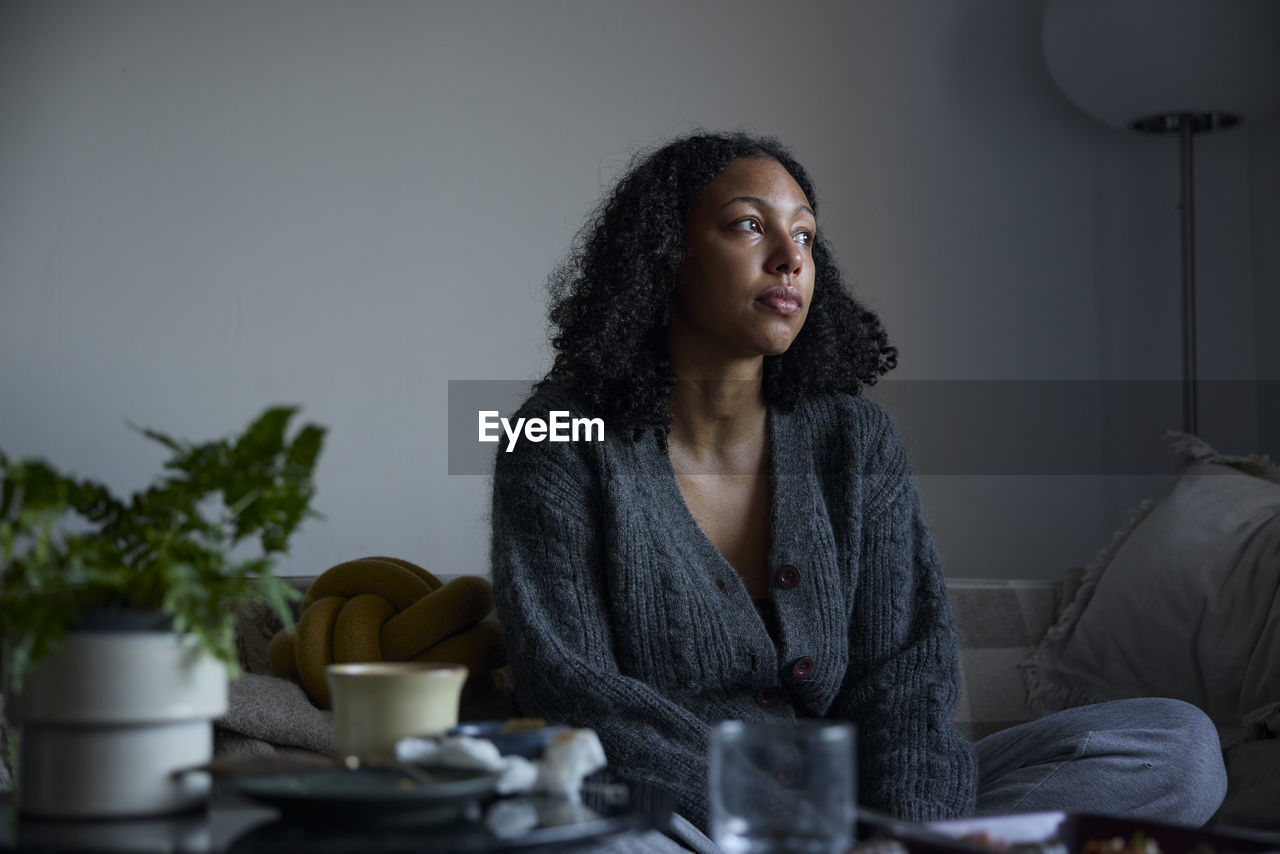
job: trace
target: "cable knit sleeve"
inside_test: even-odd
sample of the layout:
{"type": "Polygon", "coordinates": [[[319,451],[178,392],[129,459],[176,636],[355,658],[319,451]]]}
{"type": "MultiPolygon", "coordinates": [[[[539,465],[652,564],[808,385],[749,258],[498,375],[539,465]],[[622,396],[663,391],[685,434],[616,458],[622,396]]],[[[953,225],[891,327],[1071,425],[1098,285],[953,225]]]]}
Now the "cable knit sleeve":
{"type": "Polygon", "coordinates": [[[956,631],[935,549],[929,535],[906,454],[887,416],[873,437],[870,468],[865,472],[860,578],[850,626],[850,668],[834,708],[838,715],[859,722],[860,801],[912,821],[972,814],[976,795],[977,771],[974,749],[952,721],[960,689],[956,631]]]}
{"type": "Polygon", "coordinates": [[[643,682],[619,673],[601,580],[602,533],[597,515],[599,487],[580,446],[526,443],[512,453],[500,453],[494,476],[492,520],[492,563],[497,611],[504,630],[520,711],[555,722],[591,728],[599,734],[612,766],[625,771],[629,778],[660,783],[676,796],[679,810],[695,822],[705,826],[708,725],[643,682]]]}

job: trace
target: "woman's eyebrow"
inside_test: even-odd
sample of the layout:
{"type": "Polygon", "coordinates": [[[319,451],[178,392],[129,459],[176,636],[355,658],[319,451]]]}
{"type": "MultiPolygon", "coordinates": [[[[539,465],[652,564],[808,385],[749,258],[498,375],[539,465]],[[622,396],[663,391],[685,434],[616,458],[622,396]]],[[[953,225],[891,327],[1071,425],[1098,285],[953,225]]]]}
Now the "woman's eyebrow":
{"type": "MultiPolygon", "coordinates": [[[[774,206],[759,197],[749,196],[739,196],[726,201],[722,206],[722,208],[727,206],[736,202],[744,202],[767,208],[771,208],[774,206]]],[[[811,216],[817,217],[811,207],[805,204],[800,204],[794,210],[795,213],[807,213],[811,216]]]]}

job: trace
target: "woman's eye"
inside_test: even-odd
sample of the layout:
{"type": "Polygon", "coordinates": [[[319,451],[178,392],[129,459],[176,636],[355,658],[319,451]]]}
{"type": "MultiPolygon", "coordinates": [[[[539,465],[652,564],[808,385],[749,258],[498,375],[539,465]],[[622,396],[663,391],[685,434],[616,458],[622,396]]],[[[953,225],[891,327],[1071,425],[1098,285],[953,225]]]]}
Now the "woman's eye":
{"type": "Polygon", "coordinates": [[[808,246],[812,245],[814,238],[814,232],[802,231],[797,233],[792,237],[797,243],[803,246],[808,246]]]}
{"type": "Polygon", "coordinates": [[[757,233],[762,233],[763,229],[758,220],[751,218],[745,218],[734,223],[734,227],[739,230],[749,231],[757,233]]]}

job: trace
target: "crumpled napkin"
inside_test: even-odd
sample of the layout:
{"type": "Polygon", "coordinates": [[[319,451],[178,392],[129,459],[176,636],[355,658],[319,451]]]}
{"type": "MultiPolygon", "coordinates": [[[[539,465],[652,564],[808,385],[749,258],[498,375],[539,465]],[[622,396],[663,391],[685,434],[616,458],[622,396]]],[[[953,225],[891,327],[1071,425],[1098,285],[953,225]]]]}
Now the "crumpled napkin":
{"type": "Polygon", "coordinates": [[[488,740],[465,735],[401,738],[396,745],[396,758],[401,762],[498,772],[497,793],[504,795],[520,793],[546,794],[565,798],[575,802],[580,800],[583,779],[606,765],[605,753],[596,733],[589,729],[569,729],[554,738],[546,745],[542,759],[532,760],[516,755],[503,756],[495,745],[488,740]]]}

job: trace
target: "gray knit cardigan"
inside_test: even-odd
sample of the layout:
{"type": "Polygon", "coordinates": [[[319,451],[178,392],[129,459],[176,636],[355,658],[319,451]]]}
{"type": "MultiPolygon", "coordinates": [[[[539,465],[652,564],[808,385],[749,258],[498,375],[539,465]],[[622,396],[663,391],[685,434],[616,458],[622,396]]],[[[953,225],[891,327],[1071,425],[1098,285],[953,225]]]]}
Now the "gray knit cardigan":
{"type": "MultiPolygon", "coordinates": [[[[772,593],[781,631],[776,646],[738,574],[704,535],[687,508],[668,458],[652,435],[633,443],[611,429],[603,442],[499,444],[493,487],[492,566],[498,615],[504,630],[521,713],[593,729],[601,736],[611,769],[625,778],[657,782],[675,794],[681,813],[706,827],[709,728],[721,720],[840,719],[857,724],[860,802],[912,820],[972,814],[977,774],[973,749],[952,722],[960,684],[954,623],[906,455],[887,414],[863,397],[832,395],[803,402],[793,413],[770,412],[772,508],[772,593]]],[[[571,399],[544,389],[528,401],[517,415],[545,417],[553,408],[583,415],[571,399]]]]}

